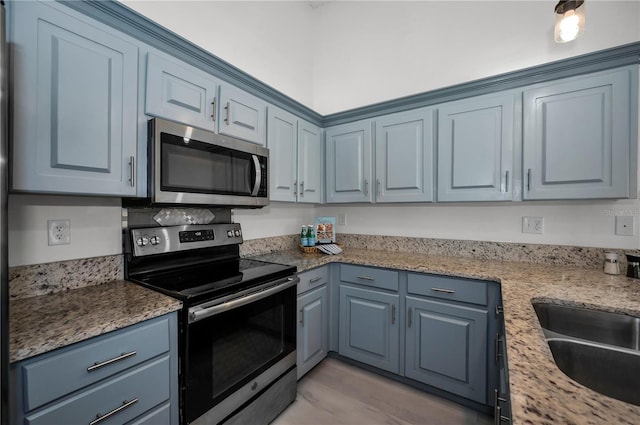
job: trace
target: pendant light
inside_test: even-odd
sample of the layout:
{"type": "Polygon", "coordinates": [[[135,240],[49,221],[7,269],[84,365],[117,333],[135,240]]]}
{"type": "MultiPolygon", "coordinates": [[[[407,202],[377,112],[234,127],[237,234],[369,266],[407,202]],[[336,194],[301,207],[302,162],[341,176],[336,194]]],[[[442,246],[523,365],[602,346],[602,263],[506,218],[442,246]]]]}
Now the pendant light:
{"type": "Polygon", "coordinates": [[[554,39],[556,43],[563,43],[574,40],[584,32],[585,24],[585,9],[584,0],[564,0],[559,2],[555,7],[555,20],[554,39]]]}

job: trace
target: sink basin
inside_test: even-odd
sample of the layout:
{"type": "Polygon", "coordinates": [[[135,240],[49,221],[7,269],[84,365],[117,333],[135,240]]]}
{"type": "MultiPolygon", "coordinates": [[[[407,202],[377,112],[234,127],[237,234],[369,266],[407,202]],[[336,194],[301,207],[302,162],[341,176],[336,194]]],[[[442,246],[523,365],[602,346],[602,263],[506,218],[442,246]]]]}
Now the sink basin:
{"type": "Polygon", "coordinates": [[[600,393],[625,402],[640,406],[640,318],[627,315],[545,303],[532,303],[544,332],[555,362],[561,371],[574,380],[600,393]]]}
{"type": "Polygon", "coordinates": [[[614,346],[638,350],[640,349],[640,318],[621,314],[566,306],[546,303],[534,303],[533,305],[541,325],[546,330],[545,334],[550,338],[559,334],[594,342],[598,342],[614,346]]]}

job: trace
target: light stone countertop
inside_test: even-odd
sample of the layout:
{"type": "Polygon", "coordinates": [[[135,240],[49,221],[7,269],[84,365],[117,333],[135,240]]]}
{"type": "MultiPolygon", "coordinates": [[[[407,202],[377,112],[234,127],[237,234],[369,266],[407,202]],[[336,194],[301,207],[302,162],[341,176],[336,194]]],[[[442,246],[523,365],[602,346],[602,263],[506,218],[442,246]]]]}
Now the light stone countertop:
{"type": "Polygon", "coordinates": [[[620,276],[605,275],[601,270],[511,262],[492,261],[420,254],[347,248],[341,255],[307,254],[293,250],[261,255],[252,258],[298,266],[299,272],[333,262],[349,263],[494,281],[501,283],[504,311],[513,423],[520,424],[640,424],[640,406],[631,405],[597,393],[570,379],[556,366],[532,306],[531,301],[546,301],[640,316],[640,281],[620,276]]]}
{"type": "Polygon", "coordinates": [[[180,309],[182,305],[180,301],[174,299],[132,283],[120,280],[108,283],[63,291],[51,294],[13,300],[9,304],[9,341],[10,363],[21,360],[78,342],[180,309]]]}

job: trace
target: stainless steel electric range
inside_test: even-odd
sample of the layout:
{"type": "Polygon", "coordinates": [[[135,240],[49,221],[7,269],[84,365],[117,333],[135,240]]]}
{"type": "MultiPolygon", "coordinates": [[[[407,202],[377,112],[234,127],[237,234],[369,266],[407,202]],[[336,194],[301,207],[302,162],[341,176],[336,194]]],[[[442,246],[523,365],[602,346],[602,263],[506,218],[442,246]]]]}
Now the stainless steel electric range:
{"type": "Polygon", "coordinates": [[[181,300],[179,343],[180,367],[180,418],[182,424],[215,424],[220,423],[267,424],[296,398],[296,285],[298,281],[296,267],[241,258],[238,245],[243,242],[240,224],[218,224],[130,228],[125,233],[125,279],[181,300]]]}

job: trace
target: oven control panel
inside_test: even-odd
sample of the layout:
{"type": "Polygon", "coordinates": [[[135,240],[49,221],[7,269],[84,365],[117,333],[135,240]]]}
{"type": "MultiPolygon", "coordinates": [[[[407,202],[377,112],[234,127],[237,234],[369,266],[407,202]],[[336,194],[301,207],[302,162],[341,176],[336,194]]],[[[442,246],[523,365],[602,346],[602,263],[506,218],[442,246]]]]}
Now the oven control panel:
{"type": "Polygon", "coordinates": [[[227,245],[238,244],[243,242],[241,226],[237,223],[227,223],[223,224],[198,225],[140,228],[130,229],[132,251],[135,257],[150,255],[227,245]]]}

